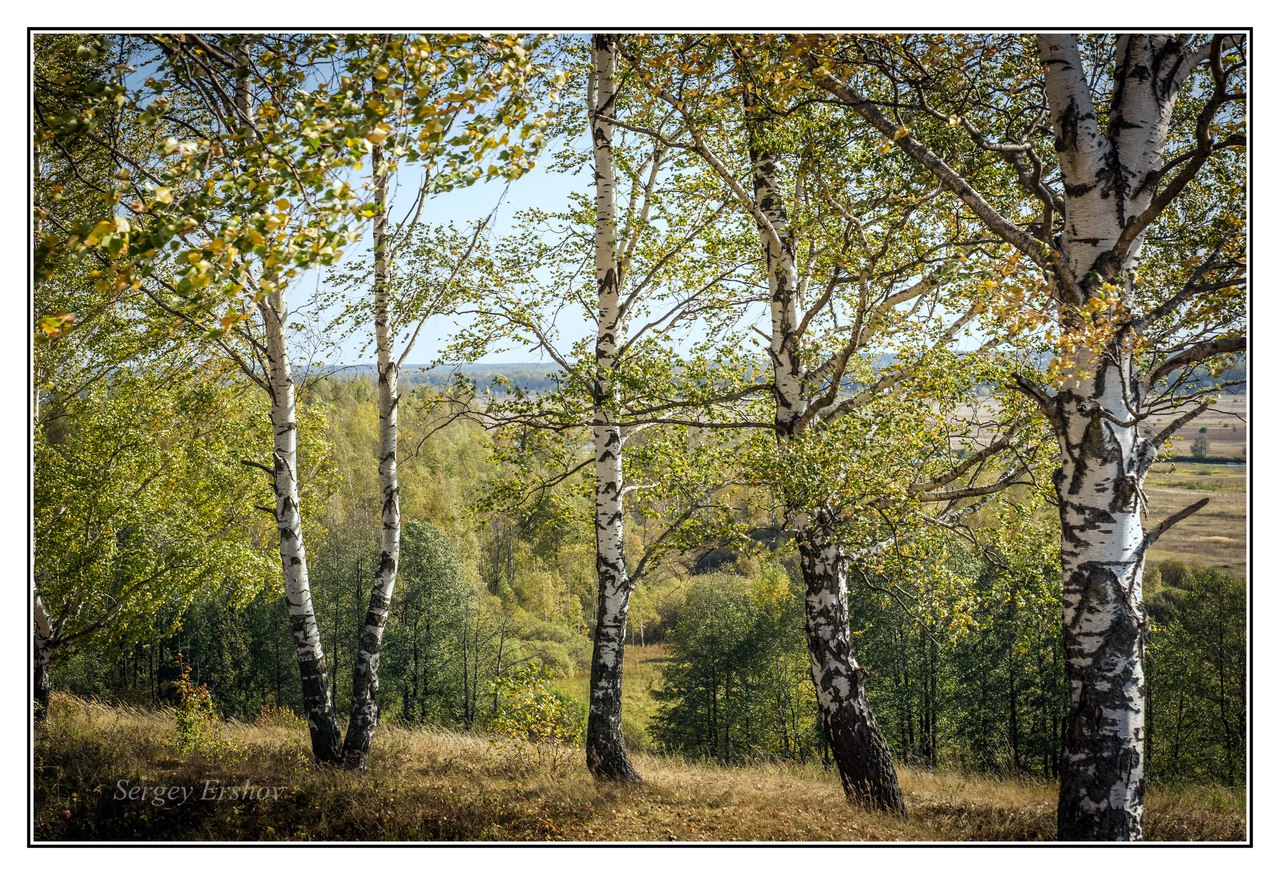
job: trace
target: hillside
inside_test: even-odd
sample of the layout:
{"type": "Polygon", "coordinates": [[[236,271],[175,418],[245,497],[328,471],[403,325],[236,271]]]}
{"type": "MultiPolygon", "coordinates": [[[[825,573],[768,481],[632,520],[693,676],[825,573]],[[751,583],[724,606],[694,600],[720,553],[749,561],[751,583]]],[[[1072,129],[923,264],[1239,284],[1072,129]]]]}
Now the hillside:
{"type": "MultiPolygon", "coordinates": [[[[59,695],[35,744],[35,840],[206,841],[360,840],[365,841],[620,841],[643,842],[768,841],[851,842],[874,841],[1041,841],[1054,835],[1056,788],[1048,783],[904,769],[901,777],[911,816],[905,823],[846,805],[836,778],[819,767],[793,768],[766,764],[726,769],[645,754],[634,758],[647,783],[632,789],[591,782],[573,750],[557,756],[480,737],[431,731],[387,729],[379,736],[368,775],[313,767],[302,727],[222,724],[220,749],[178,754],[172,712],[107,707],[59,695]],[[126,795],[157,787],[167,788],[163,804],[126,795]]],[[[1245,828],[1243,796],[1218,790],[1153,790],[1149,791],[1145,829],[1151,841],[1242,841],[1245,828]]]]}

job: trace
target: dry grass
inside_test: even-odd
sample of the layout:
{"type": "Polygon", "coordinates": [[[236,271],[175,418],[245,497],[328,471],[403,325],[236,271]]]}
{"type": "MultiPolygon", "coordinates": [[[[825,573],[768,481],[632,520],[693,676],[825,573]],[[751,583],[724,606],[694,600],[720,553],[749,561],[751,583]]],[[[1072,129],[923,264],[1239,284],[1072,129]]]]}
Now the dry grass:
{"type": "MultiPolygon", "coordinates": [[[[213,754],[174,754],[171,714],[103,706],[58,696],[47,728],[36,737],[36,840],[69,840],[650,841],[1034,841],[1053,838],[1055,789],[1050,783],[905,770],[901,776],[912,818],[905,822],[853,808],[844,801],[835,777],[816,766],[800,768],[775,765],[723,768],[646,755],[634,758],[646,784],[624,789],[595,783],[578,764],[558,770],[538,765],[533,752],[504,749],[476,736],[389,728],[378,736],[369,773],[361,775],[310,765],[304,731],[226,723],[222,733],[236,749],[213,754]],[[119,780],[150,785],[193,786],[197,797],[205,784],[284,786],[280,800],[199,801],[159,806],[114,798],[119,780]]],[[[1243,840],[1244,808],[1241,793],[1202,791],[1165,794],[1149,793],[1148,837],[1153,840],[1243,840]]]]}
{"type": "MultiPolygon", "coordinates": [[[[1248,394],[1221,396],[1218,403],[1175,432],[1173,455],[1190,456],[1192,442],[1201,435],[1200,428],[1206,428],[1204,435],[1209,439],[1208,456],[1227,458],[1244,458],[1246,454],[1248,394]]],[[[1174,415],[1152,416],[1145,424],[1158,432],[1173,419],[1174,415]]]]}

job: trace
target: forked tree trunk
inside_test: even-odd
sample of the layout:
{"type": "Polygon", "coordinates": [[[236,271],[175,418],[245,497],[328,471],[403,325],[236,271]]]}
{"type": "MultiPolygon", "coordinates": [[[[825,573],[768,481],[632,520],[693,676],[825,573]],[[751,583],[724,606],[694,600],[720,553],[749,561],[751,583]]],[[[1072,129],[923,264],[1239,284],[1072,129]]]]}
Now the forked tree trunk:
{"type": "Polygon", "coordinates": [[[397,468],[398,368],[392,356],[392,334],[389,322],[389,255],[387,251],[387,177],[382,145],[373,148],[374,198],[377,211],[374,220],[374,305],[379,387],[379,481],[381,493],[381,553],[359,642],[359,651],[353,666],[352,711],[343,748],[344,760],[348,766],[360,769],[365,767],[378,721],[379,661],[383,634],[388,617],[398,569],[401,531],[397,468]]]}
{"type": "MultiPolygon", "coordinates": [[[[1141,658],[1147,626],[1141,590],[1145,549],[1162,530],[1198,508],[1194,504],[1165,521],[1149,536],[1144,534],[1141,516],[1143,478],[1157,447],[1135,436],[1135,419],[1144,412],[1142,392],[1155,377],[1221,353],[1243,351],[1244,341],[1228,332],[1189,344],[1139,380],[1130,355],[1150,319],[1176,315],[1179,292],[1142,317],[1132,289],[1145,233],[1217,150],[1234,144],[1214,131],[1213,115],[1231,99],[1221,55],[1227,36],[1215,35],[1205,41],[1172,34],[1117,34],[1104,131],[1096,91],[1102,68],[1085,66],[1073,33],[1039,34],[1037,41],[1059,165],[1064,228],[1048,247],[992,208],[965,178],[849,85],[836,80],[812,53],[806,61],[822,86],[850,106],[960,198],[984,224],[1035,261],[1051,276],[1064,346],[1080,346],[1066,386],[1053,395],[1025,383],[1053,423],[1061,446],[1062,469],[1056,481],[1062,504],[1065,642],[1071,702],[1060,776],[1059,838],[1069,840],[1132,840],[1141,839],[1143,684],[1141,658]],[[1189,89],[1206,99],[1196,123],[1195,147],[1170,159],[1166,156],[1172,113],[1195,68],[1207,60],[1214,80],[1189,89]],[[1110,332],[1103,349],[1088,349],[1100,331],[1110,332]]],[[[1060,205],[1037,175],[1034,184],[1047,204],[1060,205]]]]}
{"type": "Polygon", "coordinates": [[[619,295],[621,282],[617,250],[616,201],[612,117],[615,111],[617,35],[597,34],[592,39],[592,83],[589,107],[592,130],[596,196],[595,260],[599,304],[593,408],[593,445],[595,456],[595,521],[598,592],[586,745],[588,770],[598,779],[630,783],[640,780],[625,751],[621,727],[621,686],[627,611],[632,587],[623,552],[622,430],[610,421],[617,395],[611,379],[625,326],[619,295]]]}
{"type": "MultiPolygon", "coordinates": [[[[1146,547],[1142,483],[1158,448],[1140,436],[1135,418],[1146,400],[1125,338],[1120,338],[1101,351],[1079,346],[1066,384],[1053,399],[1053,423],[1060,442],[1062,466],[1055,478],[1062,525],[1065,661],[1070,699],[1062,762],[1058,819],[1059,839],[1101,841],[1139,840],[1142,836],[1145,696],[1142,657],[1149,626],[1141,593],[1146,547]]],[[[1115,250],[1131,223],[1151,205],[1155,187],[1147,183],[1162,162],[1171,112],[1185,68],[1172,37],[1131,34],[1117,37],[1114,91],[1105,132],[1101,128],[1073,34],[1039,36],[1039,48],[1066,191],[1062,253],[1076,285],[1077,306],[1112,289],[1127,306],[1133,304],[1132,281],[1143,243],[1139,233],[1118,257],[1115,250]]],[[[1063,333],[1080,328],[1068,306],[1062,314],[1063,333]]]]}
{"type": "Polygon", "coordinates": [[[861,804],[906,817],[906,808],[889,747],[871,712],[864,683],[866,675],[852,652],[847,603],[847,558],[816,524],[801,534],[799,545],[802,572],[806,587],[806,626],[811,668],[823,729],[847,796],[861,804]]]}
{"type": "Polygon", "coordinates": [[[288,355],[286,328],[288,314],[283,292],[276,290],[269,293],[260,308],[265,323],[271,400],[271,419],[274,437],[273,480],[279,548],[285,585],[286,604],[300,675],[304,710],[308,722],[314,755],[320,762],[337,762],[340,758],[341,735],[334,711],[324,655],[311,597],[307,562],[303,538],[297,475],[297,421],[295,391],[288,355]]]}

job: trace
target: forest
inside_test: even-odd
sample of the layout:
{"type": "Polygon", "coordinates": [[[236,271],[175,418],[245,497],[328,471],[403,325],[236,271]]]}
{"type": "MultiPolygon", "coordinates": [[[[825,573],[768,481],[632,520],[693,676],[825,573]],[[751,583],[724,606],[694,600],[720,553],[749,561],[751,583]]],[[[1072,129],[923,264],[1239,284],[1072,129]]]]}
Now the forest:
{"type": "Polygon", "coordinates": [[[32,153],[30,710],[34,841],[1246,841],[1251,747],[1247,564],[1248,38],[1244,33],[528,34],[36,32],[31,37],[32,153]]]}

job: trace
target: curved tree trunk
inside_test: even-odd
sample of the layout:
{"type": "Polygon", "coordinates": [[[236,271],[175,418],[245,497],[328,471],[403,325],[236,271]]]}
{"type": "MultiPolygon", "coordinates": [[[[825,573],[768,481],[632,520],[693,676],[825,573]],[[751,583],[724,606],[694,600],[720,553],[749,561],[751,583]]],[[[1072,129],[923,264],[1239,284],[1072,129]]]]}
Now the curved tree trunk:
{"type": "Polygon", "coordinates": [[[906,808],[889,747],[871,712],[864,683],[866,672],[858,664],[852,652],[848,615],[847,588],[847,558],[817,525],[801,533],[799,544],[802,571],[806,586],[806,628],[812,673],[823,729],[847,796],[858,803],[906,817],[906,808]]]}
{"type": "Polygon", "coordinates": [[[628,575],[623,549],[622,430],[611,421],[616,393],[611,379],[626,326],[619,295],[621,282],[617,248],[616,197],[613,143],[616,85],[617,35],[597,34],[592,38],[592,87],[589,91],[589,110],[592,129],[596,197],[595,261],[599,304],[593,408],[593,436],[595,459],[595,518],[598,594],[586,745],[588,768],[597,779],[637,783],[640,779],[627,757],[621,731],[621,684],[627,609],[633,584],[628,575]]]}
{"type": "Polygon", "coordinates": [[[344,760],[348,766],[360,769],[365,767],[378,721],[379,666],[381,645],[397,575],[400,549],[400,517],[397,468],[398,368],[392,357],[392,334],[389,323],[389,267],[387,247],[387,172],[383,159],[383,147],[379,145],[373,148],[374,198],[377,211],[374,220],[374,304],[379,386],[379,481],[382,499],[381,514],[381,553],[359,642],[359,650],[353,668],[352,711],[343,748],[344,760]]]}
{"type": "Polygon", "coordinates": [[[284,577],[287,611],[300,673],[304,709],[309,727],[314,755],[320,762],[337,762],[340,758],[341,735],[333,707],[326,664],[311,597],[299,501],[297,473],[297,421],[294,385],[291,374],[286,336],[287,308],[282,291],[277,290],[269,293],[260,307],[266,330],[272,424],[274,437],[273,474],[280,553],[284,577]]]}
{"type": "MultiPolygon", "coordinates": [[[[826,741],[838,768],[846,795],[854,801],[905,816],[906,809],[887,743],[875,722],[863,684],[865,673],[853,656],[848,625],[847,559],[826,528],[830,521],[807,519],[807,514],[789,508],[790,515],[797,517],[798,543],[806,586],[806,625],[812,674],[826,741]]],[[[802,333],[800,280],[795,254],[795,237],[785,205],[778,155],[760,146],[752,122],[758,111],[750,89],[744,89],[744,107],[748,120],[748,145],[753,172],[753,192],[770,291],[771,331],[770,357],[773,365],[775,406],[774,427],[779,443],[800,439],[807,427],[807,413],[811,402],[801,356],[802,333]]]]}

